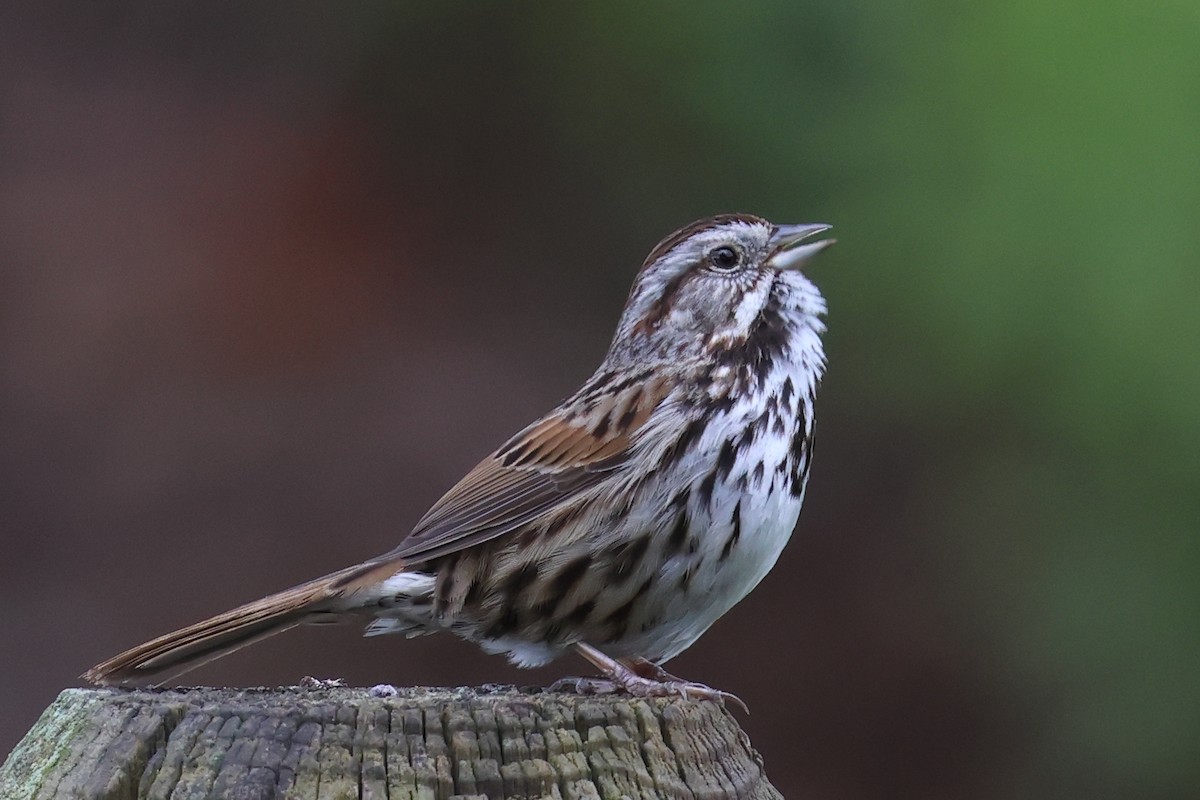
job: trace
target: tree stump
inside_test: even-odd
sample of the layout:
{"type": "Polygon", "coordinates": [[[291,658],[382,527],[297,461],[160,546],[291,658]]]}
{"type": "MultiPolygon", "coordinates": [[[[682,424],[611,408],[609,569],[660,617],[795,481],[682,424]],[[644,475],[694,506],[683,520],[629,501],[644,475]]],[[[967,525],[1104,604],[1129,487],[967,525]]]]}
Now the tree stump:
{"type": "Polygon", "coordinates": [[[350,800],[502,800],[506,798],[780,798],[764,774],[762,762],[729,712],[709,701],[588,696],[509,689],[403,689],[389,698],[361,688],[291,688],[242,690],[205,688],[170,690],[67,689],[45,712],[0,769],[0,798],[182,799],[199,798],[350,800]]]}

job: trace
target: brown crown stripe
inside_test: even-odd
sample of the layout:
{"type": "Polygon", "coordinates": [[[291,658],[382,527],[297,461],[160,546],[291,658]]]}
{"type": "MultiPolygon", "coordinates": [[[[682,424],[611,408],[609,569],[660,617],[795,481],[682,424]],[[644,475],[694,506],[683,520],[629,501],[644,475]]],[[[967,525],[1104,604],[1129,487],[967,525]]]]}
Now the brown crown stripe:
{"type": "Polygon", "coordinates": [[[717,215],[696,221],[674,232],[662,240],[654,247],[646,258],[639,272],[643,271],[684,240],[701,231],[732,222],[741,222],[749,224],[771,224],[766,220],[755,215],[739,213],[717,215]]]}

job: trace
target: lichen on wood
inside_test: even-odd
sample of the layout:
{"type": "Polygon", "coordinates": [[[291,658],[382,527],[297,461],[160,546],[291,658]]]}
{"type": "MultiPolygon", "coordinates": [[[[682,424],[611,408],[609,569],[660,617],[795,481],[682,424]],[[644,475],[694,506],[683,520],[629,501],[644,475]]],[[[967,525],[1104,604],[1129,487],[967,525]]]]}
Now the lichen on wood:
{"type": "Polygon", "coordinates": [[[203,688],[168,690],[69,689],[62,692],[0,768],[0,798],[67,798],[176,800],[211,797],[251,800],[447,800],[523,798],[676,798],[680,800],[781,797],[765,776],[761,760],[731,715],[715,703],[695,700],[476,689],[405,689],[391,697],[377,697],[362,688],[292,688],[240,690],[203,688]]]}

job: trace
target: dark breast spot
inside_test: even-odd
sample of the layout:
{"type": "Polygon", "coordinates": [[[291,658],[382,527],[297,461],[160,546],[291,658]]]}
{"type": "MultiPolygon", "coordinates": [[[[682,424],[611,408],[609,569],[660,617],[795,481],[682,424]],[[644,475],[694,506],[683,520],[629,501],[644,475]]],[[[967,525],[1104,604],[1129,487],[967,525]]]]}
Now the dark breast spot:
{"type": "Polygon", "coordinates": [[[789,450],[790,455],[794,460],[798,460],[804,457],[811,448],[813,437],[807,434],[802,423],[798,422],[792,437],[789,450]]]}
{"type": "Polygon", "coordinates": [[[717,477],[718,468],[714,468],[701,482],[698,488],[698,495],[702,503],[707,505],[711,503],[712,495],[715,488],[715,484],[717,477]]]}
{"type": "Polygon", "coordinates": [[[733,439],[731,438],[725,440],[718,454],[716,468],[714,473],[719,475],[728,476],[732,470],[736,459],[736,450],[733,439]]]}
{"type": "Polygon", "coordinates": [[[773,412],[768,409],[764,409],[764,411],[753,419],[747,426],[742,435],[740,446],[744,447],[752,443],[767,429],[773,412]]]}
{"type": "Polygon", "coordinates": [[[791,463],[790,485],[789,489],[793,496],[798,497],[802,495],[807,478],[811,461],[814,443],[814,435],[805,433],[804,426],[800,423],[793,437],[788,457],[791,463]]]}
{"type": "Polygon", "coordinates": [[[589,599],[576,606],[562,621],[569,626],[582,626],[594,612],[596,603],[594,599],[589,599]]]}
{"type": "Polygon", "coordinates": [[[689,525],[689,520],[686,511],[681,510],[678,514],[674,525],[669,533],[663,553],[663,557],[666,558],[681,552],[687,540],[689,525]]]}
{"type": "Polygon", "coordinates": [[[784,408],[790,408],[791,401],[794,391],[794,385],[790,376],[785,379],[781,392],[781,401],[784,408]]]}
{"type": "Polygon", "coordinates": [[[500,585],[500,591],[507,603],[512,603],[538,578],[540,571],[538,563],[531,561],[527,561],[511,571],[502,581],[500,585]]]}
{"type": "Polygon", "coordinates": [[[774,289],[745,339],[740,344],[717,353],[718,364],[736,370],[742,392],[754,387],[762,389],[772,369],[788,346],[789,325],[780,312],[780,299],[774,289]]]}
{"type": "Polygon", "coordinates": [[[683,456],[702,435],[706,427],[704,418],[697,418],[688,423],[679,436],[670,446],[663,456],[663,465],[670,465],[683,456]]]}
{"type": "Polygon", "coordinates": [[[686,592],[689,588],[693,577],[693,567],[689,566],[681,575],[677,584],[680,591],[686,592]]]}
{"type": "Polygon", "coordinates": [[[686,506],[690,497],[690,488],[685,487],[685,488],[679,491],[672,500],[671,504],[678,509],[684,509],[686,506]]]}
{"type": "Polygon", "coordinates": [[[740,539],[741,533],[741,522],[740,499],[734,509],[731,521],[732,527],[731,533],[724,543],[719,557],[719,561],[723,561],[727,560],[740,539]]]}
{"type": "Polygon", "coordinates": [[[592,564],[592,556],[584,554],[573,559],[560,569],[551,582],[551,596],[561,598],[568,594],[583,577],[592,564]]]}
{"type": "Polygon", "coordinates": [[[616,585],[619,585],[636,572],[649,547],[650,541],[650,535],[644,534],[635,539],[627,541],[613,548],[611,555],[610,577],[616,585]]]}
{"type": "Polygon", "coordinates": [[[808,477],[811,460],[806,457],[793,466],[790,489],[793,496],[798,497],[802,495],[808,477]]]}
{"type": "Polygon", "coordinates": [[[649,590],[652,584],[652,577],[644,581],[627,601],[606,615],[601,623],[609,628],[605,636],[609,641],[621,639],[627,631],[637,604],[649,590]]]}

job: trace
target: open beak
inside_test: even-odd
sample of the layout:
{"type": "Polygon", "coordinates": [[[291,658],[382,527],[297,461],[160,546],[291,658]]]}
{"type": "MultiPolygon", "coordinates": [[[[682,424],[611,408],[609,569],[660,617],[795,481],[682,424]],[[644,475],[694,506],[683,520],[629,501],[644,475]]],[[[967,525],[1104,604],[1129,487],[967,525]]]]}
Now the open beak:
{"type": "Polygon", "coordinates": [[[805,240],[830,229],[830,224],[818,224],[778,225],[769,242],[773,252],[766,262],[768,268],[780,270],[799,270],[818,253],[835,243],[834,238],[805,243],[805,240]]]}

